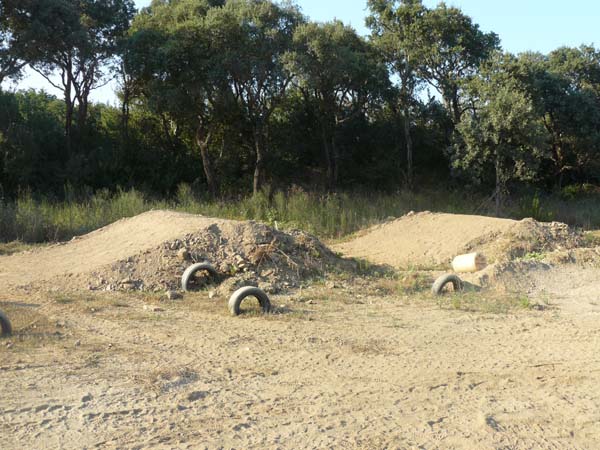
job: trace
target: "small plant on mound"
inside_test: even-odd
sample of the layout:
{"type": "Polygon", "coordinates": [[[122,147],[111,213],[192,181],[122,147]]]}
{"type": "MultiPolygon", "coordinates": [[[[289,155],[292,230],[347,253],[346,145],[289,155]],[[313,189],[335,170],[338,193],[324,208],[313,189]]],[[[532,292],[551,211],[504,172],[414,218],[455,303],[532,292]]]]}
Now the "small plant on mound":
{"type": "Polygon", "coordinates": [[[584,233],[583,237],[584,245],[587,247],[596,247],[600,246],[600,231],[589,231],[591,232],[584,233]]]}
{"type": "Polygon", "coordinates": [[[425,291],[429,289],[431,285],[432,281],[431,275],[423,272],[412,270],[408,272],[399,276],[398,285],[398,290],[400,294],[408,294],[425,291]]]}
{"type": "Polygon", "coordinates": [[[544,253],[538,252],[530,252],[526,254],[525,254],[523,258],[523,260],[528,261],[535,261],[539,262],[543,260],[545,257],[544,253]]]}

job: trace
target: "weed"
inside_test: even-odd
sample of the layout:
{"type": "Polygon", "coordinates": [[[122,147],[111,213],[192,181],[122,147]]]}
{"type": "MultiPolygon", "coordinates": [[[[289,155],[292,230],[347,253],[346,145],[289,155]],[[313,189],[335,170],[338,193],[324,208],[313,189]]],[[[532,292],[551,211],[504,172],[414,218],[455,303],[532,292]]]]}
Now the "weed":
{"type": "MultiPolygon", "coordinates": [[[[482,196],[461,192],[423,190],[418,193],[401,191],[393,194],[354,193],[318,194],[297,190],[286,193],[278,192],[270,199],[268,195],[262,194],[226,201],[209,201],[195,196],[191,188],[184,184],[179,186],[176,196],[169,200],[150,200],[137,190],[118,190],[114,195],[103,189],[87,197],[77,198],[71,194],[66,202],[53,202],[43,198],[35,198],[27,192],[12,202],[0,202],[0,240],[30,243],[67,240],[74,236],[84,234],[122,218],[133,216],[152,209],[170,209],[207,216],[241,220],[256,220],[275,225],[283,229],[300,228],[326,239],[341,239],[369,226],[381,223],[391,217],[398,217],[412,210],[417,211],[430,210],[438,212],[492,214],[492,210],[481,210],[475,206],[481,204],[482,196]]],[[[514,199],[505,209],[504,215],[516,218],[533,217],[539,220],[557,220],[588,229],[600,226],[600,210],[597,206],[600,194],[594,193],[574,199],[557,196],[543,196],[537,193],[532,197],[528,196],[514,199]]],[[[0,254],[9,251],[0,247],[0,254]]],[[[18,249],[20,244],[10,244],[18,249]]]]}
{"type": "Polygon", "coordinates": [[[497,314],[506,314],[512,311],[523,309],[534,309],[534,303],[527,296],[510,293],[502,293],[491,291],[480,291],[478,292],[469,292],[455,293],[445,296],[437,297],[437,301],[440,308],[464,311],[497,314]]]}
{"type": "Polygon", "coordinates": [[[430,274],[418,271],[412,271],[412,270],[399,277],[398,286],[399,294],[409,294],[429,289],[433,280],[430,274]]]}
{"type": "Polygon", "coordinates": [[[60,295],[62,296],[59,296],[55,297],[54,301],[59,304],[69,304],[74,302],[74,300],[72,298],[64,296],[60,295]]]}
{"type": "Polygon", "coordinates": [[[529,261],[538,261],[538,262],[543,260],[545,256],[543,253],[537,252],[528,252],[530,253],[526,253],[523,257],[524,260],[529,261]]]}
{"type": "Polygon", "coordinates": [[[596,247],[600,246],[600,231],[589,231],[583,234],[584,245],[587,247],[596,247]]]}
{"type": "Polygon", "coordinates": [[[519,303],[522,308],[525,309],[530,309],[532,308],[532,304],[530,299],[526,296],[521,296],[519,299],[519,303]]]}

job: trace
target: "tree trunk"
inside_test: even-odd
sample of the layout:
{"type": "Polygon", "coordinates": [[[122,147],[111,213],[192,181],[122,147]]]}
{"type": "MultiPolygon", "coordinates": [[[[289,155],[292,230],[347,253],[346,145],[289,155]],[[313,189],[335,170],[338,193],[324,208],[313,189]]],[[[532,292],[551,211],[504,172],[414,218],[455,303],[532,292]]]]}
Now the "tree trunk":
{"type": "Polygon", "coordinates": [[[458,92],[457,88],[455,88],[443,96],[446,108],[451,116],[452,121],[455,128],[460,122],[462,114],[458,92]]]}
{"type": "Polygon", "coordinates": [[[326,166],[326,172],[327,188],[330,189],[331,187],[331,182],[333,178],[333,164],[330,151],[329,144],[329,139],[327,130],[323,119],[322,121],[321,129],[322,133],[322,143],[326,166]]]}
{"type": "Polygon", "coordinates": [[[71,97],[71,91],[70,87],[65,89],[65,133],[67,149],[67,159],[71,158],[72,150],[72,133],[73,123],[74,107],[74,103],[71,97]]]}
{"type": "Polygon", "coordinates": [[[495,204],[495,212],[497,216],[500,215],[500,212],[503,202],[504,180],[503,182],[501,163],[500,158],[497,154],[496,157],[495,167],[496,175],[496,181],[495,204]]]}
{"type": "Polygon", "coordinates": [[[261,126],[256,126],[254,132],[254,140],[256,156],[255,164],[255,168],[253,182],[253,194],[256,195],[260,192],[263,186],[264,182],[264,158],[265,154],[264,141],[264,135],[261,126]]]}
{"type": "Polygon", "coordinates": [[[208,150],[208,146],[210,139],[210,133],[205,133],[204,128],[201,123],[199,124],[196,131],[196,142],[199,148],[203,164],[203,167],[207,183],[209,192],[212,198],[216,198],[218,191],[218,186],[214,174],[208,150]]]}
{"type": "Polygon", "coordinates": [[[130,95],[129,90],[126,86],[123,90],[123,99],[121,107],[121,141],[125,146],[129,139],[129,130],[130,108],[130,95]]]}
{"type": "Polygon", "coordinates": [[[330,184],[330,188],[333,192],[337,187],[339,176],[339,153],[335,137],[335,129],[332,133],[331,142],[331,150],[332,172],[332,176],[330,184]]]}
{"type": "Polygon", "coordinates": [[[77,124],[80,134],[83,133],[87,121],[88,109],[88,97],[82,97],[79,101],[78,117],[77,124]]]}
{"type": "Polygon", "coordinates": [[[403,119],[405,139],[407,164],[406,179],[408,189],[412,191],[413,187],[413,144],[411,136],[410,127],[410,119],[409,112],[408,108],[404,108],[403,119]]]}

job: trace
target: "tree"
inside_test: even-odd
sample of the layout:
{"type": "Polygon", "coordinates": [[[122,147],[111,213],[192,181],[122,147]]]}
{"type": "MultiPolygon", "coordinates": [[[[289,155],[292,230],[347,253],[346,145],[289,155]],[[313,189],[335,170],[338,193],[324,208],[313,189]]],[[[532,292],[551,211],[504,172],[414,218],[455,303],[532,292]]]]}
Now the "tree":
{"type": "Polygon", "coordinates": [[[535,178],[542,159],[546,157],[547,148],[545,143],[546,135],[538,116],[526,84],[519,79],[517,62],[513,56],[497,54],[494,59],[484,66],[478,76],[472,78],[467,86],[467,90],[472,108],[459,124],[457,128],[460,139],[455,148],[453,166],[464,170],[472,178],[484,181],[489,173],[494,173],[496,209],[499,213],[509,180],[531,180],[535,178]]]}
{"type": "Polygon", "coordinates": [[[121,38],[125,35],[134,12],[133,0],[111,0],[107,1],[85,0],[4,0],[4,6],[7,13],[12,19],[14,35],[27,44],[23,46],[22,52],[34,70],[40,74],[52,85],[63,93],[66,108],[65,121],[65,131],[69,148],[72,144],[72,132],[74,115],[77,107],[77,125],[81,131],[84,127],[87,118],[90,92],[107,83],[111,75],[105,68],[113,61],[118,53],[121,38]],[[60,80],[56,80],[55,73],[58,73],[60,80]]]}
{"type": "Polygon", "coordinates": [[[382,64],[378,62],[372,48],[351,28],[338,21],[323,24],[307,23],[299,26],[294,35],[295,50],[287,55],[287,66],[296,77],[297,85],[308,102],[314,102],[320,123],[323,151],[325,159],[329,189],[335,189],[338,180],[339,166],[339,150],[336,140],[336,134],[340,126],[363,111],[368,104],[380,96],[387,85],[387,74],[382,64]]]}
{"type": "Polygon", "coordinates": [[[160,114],[166,114],[181,126],[187,126],[193,130],[195,142],[199,149],[209,191],[213,197],[217,195],[218,185],[209,153],[209,146],[214,129],[226,106],[224,105],[231,96],[228,77],[224,65],[224,50],[219,43],[219,33],[227,34],[224,28],[218,29],[207,16],[211,9],[224,3],[205,0],[181,0],[168,3],[156,1],[136,18],[129,42],[126,61],[135,83],[155,111],[160,114]]]}
{"type": "Polygon", "coordinates": [[[527,83],[537,112],[548,135],[551,149],[549,175],[559,189],[564,185],[566,175],[575,174],[593,166],[599,167],[597,162],[600,151],[600,131],[597,125],[600,120],[600,98],[595,87],[596,74],[600,72],[600,66],[594,70],[594,59],[590,58],[591,52],[583,52],[578,49],[561,48],[548,55],[536,53],[525,53],[518,58],[522,80],[527,83]]]}
{"type": "Polygon", "coordinates": [[[427,10],[414,24],[414,33],[411,37],[411,45],[414,61],[418,62],[417,68],[419,75],[438,91],[442,97],[455,125],[460,122],[463,112],[468,108],[463,105],[460,98],[461,84],[469,78],[476,74],[478,68],[493,52],[499,48],[499,37],[494,33],[485,33],[480,30],[478,25],[474,23],[470,17],[462,13],[460,9],[448,6],[442,2],[436,8],[427,10]]]}
{"type": "Polygon", "coordinates": [[[372,32],[371,38],[375,46],[388,66],[392,75],[397,79],[399,84],[398,107],[402,112],[401,116],[404,130],[406,161],[406,181],[410,190],[413,185],[413,140],[411,134],[411,108],[415,103],[415,91],[420,81],[416,71],[417,63],[414,56],[415,52],[415,36],[417,23],[422,20],[426,10],[421,0],[369,0],[368,4],[371,14],[367,19],[367,24],[372,32]]]}
{"type": "Polygon", "coordinates": [[[265,160],[269,154],[268,146],[269,138],[269,120],[274,110],[283,100],[293,76],[284,68],[284,56],[292,46],[293,35],[296,27],[305,20],[297,8],[289,4],[275,4],[267,0],[229,0],[222,8],[214,9],[209,16],[216,30],[214,34],[222,38],[220,48],[223,53],[226,68],[236,100],[252,130],[255,155],[253,186],[254,195],[260,191],[265,181],[265,160]]]}
{"type": "Polygon", "coordinates": [[[26,63],[21,54],[22,42],[12,31],[11,18],[6,10],[6,5],[0,1],[0,85],[6,78],[17,77],[26,63]]]}

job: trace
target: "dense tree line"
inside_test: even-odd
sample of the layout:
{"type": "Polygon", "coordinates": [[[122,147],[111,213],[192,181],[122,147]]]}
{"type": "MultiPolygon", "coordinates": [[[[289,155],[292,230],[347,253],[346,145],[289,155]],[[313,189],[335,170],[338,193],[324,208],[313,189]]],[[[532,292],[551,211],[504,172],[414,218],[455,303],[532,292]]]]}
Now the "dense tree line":
{"type": "Polygon", "coordinates": [[[68,185],[79,190],[134,186],[159,195],[171,194],[182,181],[213,197],[295,184],[321,190],[356,188],[389,190],[435,184],[468,186],[489,192],[499,205],[514,186],[534,186],[549,190],[579,183],[600,182],[600,51],[590,46],[557,49],[549,54],[529,53],[514,55],[502,51],[497,34],[484,32],[462,10],[442,4],[427,9],[420,0],[368,0],[367,25],[372,33],[366,38],[339,21],[317,23],[304,16],[296,5],[265,0],[154,0],[149,7],[136,12],[132,0],[0,0],[0,81],[18,81],[26,66],[39,74],[62,93],[61,99],[40,91],[0,91],[0,197],[9,198],[25,190],[60,196],[68,185]],[[90,94],[116,78],[120,108],[90,102],[90,94]]]}

